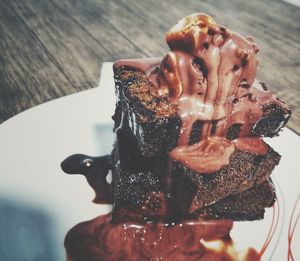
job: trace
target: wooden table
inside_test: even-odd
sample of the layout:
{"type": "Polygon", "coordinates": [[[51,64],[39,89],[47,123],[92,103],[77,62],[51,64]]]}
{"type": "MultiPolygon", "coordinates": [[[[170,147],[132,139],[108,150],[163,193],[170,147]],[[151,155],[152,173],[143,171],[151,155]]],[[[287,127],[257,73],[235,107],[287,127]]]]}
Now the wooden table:
{"type": "Polygon", "coordinates": [[[299,44],[300,34],[299,22],[300,18],[300,8],[291,5],[280,0],[251,1],[235,0],[231,1],[217,0],[191,0],[187,1],[173,0],[156,1],[152,0],[143,1],[127,0],[114,1],[102,0],[50,0],[46,1],[28,0],[1,0],[0,8],[0,123],[26,109],[52,99],[87,89],[95,87],[99,78],[99,73],[102,62],[115,60],[119,58],[163,56],[168,49],[164,39],[165,32],[181,18],[195,12],[205,12],[210,14],[220,23],[244,35],[254,35],[259,46],[260,66],[258,72],[258,79],[267,83],[268,87],[291,106],[293,114],[288,126],[300,134],[300,90],[299,86],[300,78],[300,48],[299,44]]]}

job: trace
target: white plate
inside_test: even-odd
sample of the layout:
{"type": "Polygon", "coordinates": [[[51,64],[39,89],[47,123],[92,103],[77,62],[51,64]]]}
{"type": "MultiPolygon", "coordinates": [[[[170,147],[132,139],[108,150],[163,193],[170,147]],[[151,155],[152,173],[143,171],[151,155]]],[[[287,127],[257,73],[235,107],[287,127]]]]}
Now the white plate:
{"type": "MultiPolygon", "coordinates": [[[[81,153],[96,156],[109,153],[112,147],[113,137],[111,116],[114,111],[115,102],[111,63],[103,64],[99,87],[52,101],[33,108],[18,115],[0,125],[0,234],[0,260],[64,260],[64,251],[63,242],[66,232],[73,226],[82,221],[90,219],[109,211],[109,206],[94,205],[91,201],[94,194],[82,175],[74,176],[65,175],[60,168],[60,162],[69,155],[76,153],[81,153]]],[[[269,248],[263,259],[268,260],[272,254],[275,260],[286,260],[287,256],[288,226],[294,204],[299,193],[300,169],[298,164],[299,158],[300,138],[290,130],[285,129],[280,136],[267,141],[282,155],[281,163],[274,171],[280,208],[279,223],[269,248]]],[[[264,221],[235,223],[232,235],[238,249],[242,249],[250,246],[259,250],[265,240],[272,221],[272,209],[268,209],[264,221]]],[[[300,251],[299,247],[300,239],[300,224],[295,230],[292,248],[295,259],[300,258],[300,251]]],[[[300,210],[298,206],[296,215],[300,210]]]]}

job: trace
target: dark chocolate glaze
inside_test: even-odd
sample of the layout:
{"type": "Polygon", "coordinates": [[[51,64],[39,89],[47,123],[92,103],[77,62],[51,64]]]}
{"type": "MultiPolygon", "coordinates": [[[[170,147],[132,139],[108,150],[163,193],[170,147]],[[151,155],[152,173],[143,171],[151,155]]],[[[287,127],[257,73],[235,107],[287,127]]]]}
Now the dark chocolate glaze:
{"type": "Polygon", "coordinates": [[[74,154],[65,159],[61,164],[61,167],[64,172],[68,174],[81,174],[85,176],[90,186],[94,189],[95,193],[95,197],[93,201],[97,203],[109,204],[112,203],[112,189],[111,184],[108,183],[106,179],[108,173],[112,168],[112,162],[111,155],[107,155],[99,157],[93,157],[82,154],[74,154]]]}

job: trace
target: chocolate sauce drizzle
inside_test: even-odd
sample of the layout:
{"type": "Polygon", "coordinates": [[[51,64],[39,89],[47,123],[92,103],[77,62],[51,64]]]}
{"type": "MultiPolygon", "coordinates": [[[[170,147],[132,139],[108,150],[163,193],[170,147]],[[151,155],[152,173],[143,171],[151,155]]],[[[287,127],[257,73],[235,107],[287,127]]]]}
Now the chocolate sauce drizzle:
{"type": "MultiPolygon", "coordinates": [[[[119,60],[114,64],[114,68],[127,67],[142,71],[148,76],[149,82],[157,88],[159,93],[166,96],[173,102],[178,104],[182,124],[177,146],[169,155],[175,159],[187,156],[185,152],[190,151],[189,147],[191,136],[200,137],[200,143],[205,141],[211,136],[221,137],[225,141],[231,126],[239,126],[239,132],[236,138],[252,137],[242,141],[243,146],[237,146],[241,142],[237,138],[234,143],[236,148],[243,150],[245,147],[247,152],[259,154],[267,153],[267,147],[261,139],[253,134],[253,130],[263,115],[263,106],[270,104],[277,104],[288,110],[287,106],[276,98],[271,92],[266,90],[265,86],[252,86],[255,79],[258,62],[256,55],[259,50],[252,37],[244,38],[228,29],[216,24],[210,16],[203,14],[194,14],[179,21],[167,34],[166,39],[171,51],[161,59],[119,60]],[[200,134],[196,135],[193,131],[193,127],[196,122],[201,122],[200,134]],[[252,143],[260,144],[260,152],[252,143]]],[[[220,146],[214,147],[221,150],[214,154],[220,156],[212,162],[216,165],[206,171],[208,172],[219,169],[228,163],[230,156],[235,150],[223,157],[224,147],[220,146]]],[[[190,158],[184,162],[195,162],[188,166],[195,170],[200,168],[205,171],[200,165],[205,166],[205,160],[194,161],[190,158]]],[[[197,148],[201,149],[205,147],[198,144],[197,148]]],[[[204,153],[195,151],[194,155],[204,153]]]]}
{"type": "MultiPolygon", "coordinates": [[[[179,224],[149,223],[142,225],[131,222],[114,224],[110,222],[110,215],[104,215],[93,220],[82,223],[74,227],[67,235],[65,241],[68,257],[77,260],[130,260],[134,261],[147,260],[162,260],[166,261],[181,260],[185,261],[188,260],[238,260],[238,255],[234,252],[233,243],[228,235],[234,222],[227,220],[220,221],[188,220],[179,224]],[[204,244],[212,240],[217,240],[222,243],[222,248],[217,250],[211,249],[204,244]],[[230,247],[231,251],[227,251],[230,247]]],[[[259,256],[255,250],[249,249],[244,260],[259,260],[259,256]]]]}
{"type": "Polygon", "coordinates": [[[112,168],[112,162],[111,155],[107,155],[99,157],[93,157],[82,154],[74,154],[65,159],[61,164],[61,167],[64,172],[68,174],[81,174],[85,176],[90,186],[94,189],[95,193],[95,197],[93,202],[97,203],[106,204],[112,204],[112,189],[111,184],[108,183],[106,179],[108,173],[112,168]]]}

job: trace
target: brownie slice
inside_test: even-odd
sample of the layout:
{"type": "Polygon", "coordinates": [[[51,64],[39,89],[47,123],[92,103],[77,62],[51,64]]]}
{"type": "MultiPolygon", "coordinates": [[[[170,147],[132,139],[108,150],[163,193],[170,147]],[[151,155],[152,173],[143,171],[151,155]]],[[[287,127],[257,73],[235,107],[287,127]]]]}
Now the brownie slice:
{"type": "Polygon", "coordinates": [[[274,187],[271,181],[267,180],[262,183],[240,193],[223,198],[215,203],[197,210],[191,214],[187,212],[183,213],[174,211],[179,209],[173,206],[179,205],[178,199],[170,194],[170,198],[167,197],[165,192],[160,190],[161,188],[158,179],[149,173],[140,173],[124,176],[117,189],[114,206],[112,214],[112,221],[115,223],[132,221],[141,222],[153,221],[178,222],[178,220],[202,217],[209,219],[230,219],[236,221],[255,220],[264,218],[265,209],[273,205],[276,196],[274,187]]]}
{"type": "Polygon", "coordinates": [[[276,165],[278,166],[281,156],[269,146],[266,155],[257,155],[242,151],[236,149],[230,157],[229,164],[214,173],[198,173],[177,161],[173,162],[172,176],[173,182],[173,193],[175,198],[174,202],[176,202],[175,206],[179,212],[191,214],[199,209],[209,206],[230,195],[234,194],[238,194],[252,187],[262,183],[267,180],[276,165]]]}
{"type": "Polygon", "coordinates": [[[124,122],[126,122],[126,127],[133,132],[136,137],[141,153],[149,157],[162,154],[163,152],[168,151],[176,146],[181,124],[181,120],[177,113],[178,107],[175,103],[171,103],[166,96],[159,96],[157,89],[150,84],[149,83],[144,73],[127,69],[114,69],[115,75],[116,94],[119,101],[117,104],[115,114],[113,118],[115,121],[115,127],[119,126],[122,112],[124,122]]]}
{"type": "Polygon", "coordinates": [[[163,183],[155,173],[148,171],[130,174],[123,170],[118,184],[116,184],[115,190],[114,205],[112,213],[112,218],[113,222],[135,221],[142,222],[157,220],[165,220],[170,214],[168,207],[168,203],[165,192],[163,187],[163,183]]]}
{"type": "Polygon", "coordinates": [[[195,212],[195,215],[211,219],[211,218],[224,219],[229,219],[237,221],[242,221],[249,220],[247,221],[263,219],[264,218],[265,208],[271,207],[274,203],[276,199],[276,195],[274,185],[270,179],[257,186],[255,186],[239,194],[229,196],[221,200],[216,203],[209,206],[201,209],[195,212]]]}
{"type": "MultiPolygon", "coordinates": [[[[167,209],[167,201],[162,198],[166,195],[162,192],[159,194],[154,193],[154,196],[151,191],[146,198],[142,196],[136,205],[132,206],[129,201],[125,201],[129,199],[124,199],[122,208],[119,206],[115,208],[112,214],[112,221],[115,223],[133,221],[144,223],[142,222],[154,221],[177,222],[183,219],[186,219],[202,217],[208,219],[229,219],[235,221],[249,221],[263,219],[265,211],[265,208],[271,207],[275,202],[276,196],[274,187],[271,181],[266,181],[261,184],[235,195],[231,195],[207,207],[199,209],[192,214],[178,215],[179,214],[170,216],[173,212],[167,209]]],[[[130,192],[129,195],[133,195],[130,192]]],[[[122,201],[118,201],[119,204],[122,201]]]]}
{"type": "Polygon", "coordinates": [[[166,175],[168,172],[168,156],[154,157],[145,158],[139,150],[137,141],[132,133],[126,129],[123,124],[123,128],[116,130],[116,139],[112,155],[113,166],[112,170],[113,178],[113,186],[112,188],[113,202],[112,218],[114,222],[135,220],[140,221],[161,219],[168,215],[167,204],[165,203],[166,179],[166,175]]]}
{"type": "MultiPolygon", "coordinates": [[[[116,127],[119,125],[122,113],[124,113],[124,119],[127,123],[128,130],[132,131],[138,142],[139,149],[145,157],[150,157],[163,154],[171,150],[176,146],[180,132],[182,122],[178,113],[179,109],[176,101],[172,101],[166,96],[159,94],[157,90],[148,80],[146,74],[133,68],[124,67],[114,67],[114,74],[116,90],[118,101],[114,118],[116,127]]],[[[234,139],[238,137],[241,132],[243,136],[251,136],[256,137],[260,136],[267,137],[272,137],[276,135],[289,119],[291,112],[285,104],[278,100],[271,99],[270,102],[261,106],[262,116],[250,126],[250,130],[245,133],[243,130],[243,124],[239,122],[234,122],[228,127],[224,136],[230,139],[234,139]]],[[[189,140],[189,144],[197,143],[201,137],[201,129],[204,122],[195,122],[189,140]]],[[[214,135],[218,121],[211,122],[211,135],[214,135]]],[[[248,99],[254,99],[250,94],[248,99]]],[[[236,99],[233,104],[238,100],[236,99]]]]}
{"type": "MultiPolygon", "coordinates": [[[[246,192],[254,195],[252,198],[259,199],[255,195],[258,185],[264,183],[269,177],[274,167],[279,163],[280,155],[269,146],[266,155],[259,155],[237,150],[230,156],[229,164],[214,173],[207,174],[195,172],[177,161],[172,161],[167,157],[144,157],[140,151],[136,140],[133,134],[123,129],[118,129],[115,148],[112,154],[113,160],[113,186],[114,204],[112,216],[114,222],[118,222],[134,220],[140,222],[162,220],[179,219],[205,213],[212,213],[207,217],[226,217],[226,215],[234,220],[250,220],[263,217],[263,208],[268,206],[271,193],[266,190],[266,194],[262,196],[261,202],[255,206],[255,201],[249,201],[253,206],[252,211],[257,207],[257,211],[248,212],[243,208],[228,208],[228,212],[224,211],[230,204],[236,204],[237,199],[233,197],[229,200],[230,195],[242,195],[244,191],[253,187],[253,192],[246,192]]],[[[246,202],[247,195],[241,198],[246,202]]]]}
{"type": "Polygon", "coordinates": [[[277,104],[270,104],[263,106],[263,112],[264,112],[263,116],[254,126],[252,131],[253,135],[263,136],[270,137],[276,136],[282,127],[286,124],[289,119],[291,115],[291,112],[282,107],[277,104]]]}

